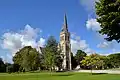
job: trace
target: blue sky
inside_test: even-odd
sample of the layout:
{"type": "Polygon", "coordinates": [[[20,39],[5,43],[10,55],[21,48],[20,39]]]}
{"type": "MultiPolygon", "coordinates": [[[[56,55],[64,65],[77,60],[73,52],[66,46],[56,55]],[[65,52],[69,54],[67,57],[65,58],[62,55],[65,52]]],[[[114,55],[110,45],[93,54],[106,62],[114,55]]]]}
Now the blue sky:
{"type": "Polygon", "coordinates": [[[94,6],[94,2],[99,0],[96,0],[49,0],[0,0],[0,40],[1,44],[0,49],[0,55],[4,60],[5,61],[12,62],[12,57],[16,51],[25,46],[30,45],[36,48],[39,46],[44,46],[45,42],[50,35],[53,35],[59,42],[59,36],[63,23],[64,14],[67,13],[69,31],[71,32],[71,39],[72,51],[75,53],[77,49],[81,49],[88,53],[88,54],[93,53],[95,53],[104,54],[104,55],[120,51],[120,48],[118,43],[114,41],[112,42],[108,42],[104,40],[104,36],[101,35],[96,32],[100,29],[100,25],[96,20],[96,16],[94,6]]]}

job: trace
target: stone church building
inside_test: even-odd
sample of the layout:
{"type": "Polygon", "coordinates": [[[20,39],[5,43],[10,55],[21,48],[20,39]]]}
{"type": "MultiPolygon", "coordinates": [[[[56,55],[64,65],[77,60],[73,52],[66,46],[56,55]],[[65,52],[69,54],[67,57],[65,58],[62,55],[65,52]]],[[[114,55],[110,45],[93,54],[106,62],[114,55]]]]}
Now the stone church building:
{"type": "MultiPolygon", "coordinates": [[[[71,50],[70,37],[70,32],[68,30],[67,17],[65,13],[64,18],[64,23],[60,33],[60,43],[59,41],[58,47],[61,51],[62,56],[63,54],[63,59],[62,70],[67,70],[65,71],[72,70],[71,61],[71,50]]],[[[39,53],[42,53],[43,52],[43,48],[41,47],[39,48],[38,49],[39,53]]],[[[56,69],[57,70],[58,70],[57,66],[56,69]]]]}
{"type": "Polygon", "coordinates": [[[71,70],[72,69],[71,66],[71,50],[70,37],[70,32],[68,30],[67,17],[65,13],[64,18],[64,23],[62,29],[60,33],[60,41],[58,46],[61,50],[61,54],[63,55],[63,60],[62,69],[65,70],[71,70]]]}

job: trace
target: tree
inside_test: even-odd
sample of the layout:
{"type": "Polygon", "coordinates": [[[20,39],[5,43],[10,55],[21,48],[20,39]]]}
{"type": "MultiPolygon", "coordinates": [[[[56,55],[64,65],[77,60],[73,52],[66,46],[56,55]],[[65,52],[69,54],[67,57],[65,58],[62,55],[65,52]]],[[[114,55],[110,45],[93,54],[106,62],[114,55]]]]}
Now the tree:
{"type": "Polygon", "coordinates": [[[109,63],[111,64],[111,68],[119,68],[120,66],[120,53],[115,53],[117,54],[112,54],[108,56],[109,58],[109,63]]]}
{"type": "Polygon", "coordinates": [[[89,56],[86,56],[84,60],[81,61],[81,64],[85,66],[88,66],[91,70],[91,74],[92,72],[92,70],[95,69],[99,69],[100,66],[101,68],[104,64],[104,61],[102,60],[100,55],[96,54],[93,54],[89,56]]]}
{"type": "Polygon", "coordinates": [[[5,68],[6,70],[5,65],[3,61],[1,57],[0,60],[0,72],[5,72],[5,68]]]}
{"type": "Polygon", "coordinates": [[[108,41],[117,40],[115,41],[120,42],[120,0],[98,0],[100,1],[96,2],[96,7],[95,5],[96,9],[96,13],[98,17],[97,16],[97,21],[100,23],[101,29],[99,32],[103,35],[105,35],[108,37],[104,38],[108,41]]]}
{"type": "Polygon", "coordinates": [[[19,67],[21,67],[17,64],[5,63],[6,68],[6,72],[10,73],[14,72],[18,72],[19,71],[19,67]]]}
{"type": "Polygon", "coordinates": [[[26,70],[25,71],[37,70],[40,65],[40,55],[38,51],[34,48],[31,47],[31,46],[27,46],[23,48],[18,51],[13,58],[14,64],[16,64],[20,65],[20,69],[19,67],[20,71],[26,70]]]}
{"type": "Polygon", "coordinates": [[[105,62],[104,67],[104,69],[108,69],[113,68],[113,65],[111,64],[111,60],[109,56],[106,56],[104,59],[104,64],[105,62]]]}
{"type": "Polygon", "coordinates": [[[77,54],[76,52],[75,58],[78,66],[79,64],[80,66],[80,61],[82,61],[87,54],[83,51],[81,50],[77,50],[77,54]]]}
{"type": "Polygon", "coordinates": [[[55,56],[51,49],[47,47],[45,49],[44,59],[44,63],[47,68],[49,68],[50,71],[52,71],[52,69],[55,65],[55,56]]]}
{"type": "Polygon", "coordinates": [[[51,70],[52,66],[54,69],[56,65],[59,69],[60,70],[61,69],[63,60],[62,59],[62,55],[60,54],[61,52],[62,51],[58,49],[58,44],[56,40],[53,36],[50,36],[47,41],[47,43],[44,50],[44,55],[43,53],[44,57],[44,62],[47,68],[48,66],[51,70]]]}
{"type": "Polygon", "coordinates": [[[62,69],[63,57],[65,56],[61,54],[61,50],[59,50],[57,55],[55,57],[55,65],[57,66],[59,71],[62,69]]]}
{"type": "Polygon", "coordinates": [[[6,67],[6,72],[8,73],[12,73],[13,72],[13,68],[14,69],[12,64],[8,63],[6,67]]]}
{"type": "Polygon", "coordinates": [[[77,61],[74,55],[73,54],[72,52],[71,55],[71,59],[72,69],[75,69],[76,68],[78,64],[77,65],[77,61]]]}
{"type": "Polygon", "coordinates": [[[58,43],[54,37],[55,36],[50,36],[47,41],[46,47],[52,48],[51,49],[53,53],[54,51],[54,54],[58,54],[58,43]]]}

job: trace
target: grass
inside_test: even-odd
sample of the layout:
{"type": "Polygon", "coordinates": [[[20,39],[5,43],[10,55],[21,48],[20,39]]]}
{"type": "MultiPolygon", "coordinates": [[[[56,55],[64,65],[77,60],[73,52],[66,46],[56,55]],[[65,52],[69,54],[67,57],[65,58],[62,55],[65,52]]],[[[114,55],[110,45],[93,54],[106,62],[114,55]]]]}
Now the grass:
{"type": "Polygon", "coordinates": [[[114,68],[112,69],[108,69],[111,70],[120,70],[120,68],[114,68]]]}
{"type": "Polygon", "coordinates": [[[88,73],[51,73],[53,74],[47,73],[22,73],[18,74],[16,73],[8,74],[6,73],[2,74],[1,72],[0,76],[0,80],[120,80],[120,75],[115,74],[117,75],[107,74],[94,74],[92,75],[88,73]]]}

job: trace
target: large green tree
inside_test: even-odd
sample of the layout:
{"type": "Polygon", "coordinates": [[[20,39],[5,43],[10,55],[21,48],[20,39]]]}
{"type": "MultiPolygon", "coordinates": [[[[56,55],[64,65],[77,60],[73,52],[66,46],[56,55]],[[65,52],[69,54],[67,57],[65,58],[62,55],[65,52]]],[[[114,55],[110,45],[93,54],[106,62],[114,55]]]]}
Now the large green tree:
{"type": "Polygon", "coordinates": [[[77,54],[76,52],[75,58],[78,66],[79,64],[80,66],[80,61],[82,61],[87,54],[83,51],[81,50],[77,50],[77,54]]]}
{"type": "Polygon", "coordinates": [[[31,47],[32,46],[27,46],[23,48],[18,51],[13,58],[14,64],[16,64],[20,65],[20,70],[22,70],[29,71],[38,69],[39,66],[40,68],[40,55],[36,49],[31,47]]]}
{"type": "Polygon", "coordinates": [[[47,43],[45,47],[43,55],[44,57],[44,62],[45,66],[49,68],[51,70],[53,67],[54,69],[56,65],[59,69],[62,67],[62,61],[63,63],[62,56],[60,53],[61,52],[58,48],[58,43],[54,37],[55,36],[50,36],[47,41],[47,43]]]}
{"type": "Polygon", "coordinates": [[[99,32],[103,35],[107,35],[105,39],[109,41],[116,40],[118,42],[120,42],[120,0],[98,0],[100,1],[96,2],[96,7],[95,5],[96,9],[96,13],[98,17],[97,16],[97,20],[100,24],[101,30],[99,32]]]}

